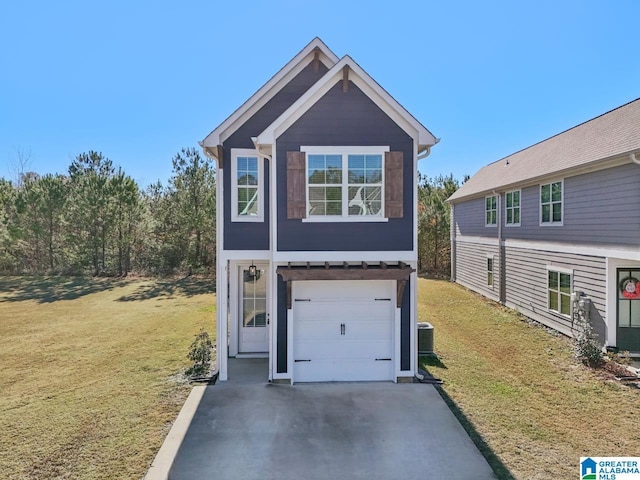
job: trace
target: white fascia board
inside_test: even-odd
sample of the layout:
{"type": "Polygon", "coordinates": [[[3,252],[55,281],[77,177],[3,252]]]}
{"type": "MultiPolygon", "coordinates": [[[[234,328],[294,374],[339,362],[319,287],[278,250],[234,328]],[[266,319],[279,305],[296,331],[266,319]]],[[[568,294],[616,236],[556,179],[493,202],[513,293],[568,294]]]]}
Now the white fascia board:
{"type": "Polygon", "coordinates": [[[320,55],[319,60],[330,69],[339,59],[317,36],[254,94],[205,138],[201,143],[202,148],[219,145],[227,138],[241,125],[254,114],[272,98],[294,77],[307,66],[313,58],[315,47],[320,48],[320,55]]]}
{"type": "Polygon", "coordinates": [[[382,110],[421,146],[431,146],[438,142],[435,137],[403,107],[392,97],[349,56],[346,55],[337,63],[316,83],[258,136],[258,144],[263,145],[271,144],[333,87],[342,77],[342,69],[346,66],[350,67],[349,79],[359,88],[382,110]]]}
{"type": "Polygon", "coordinates": [[[402,261],[406,263],[417,262],[417,255],[415,251],[315,251],[296,251],[294,252],[273,252],[272,261],[277,263],[298,262],[362,262],[362,261],[374,263],[381,261],[392,263],[398,261],[402,261]]]}

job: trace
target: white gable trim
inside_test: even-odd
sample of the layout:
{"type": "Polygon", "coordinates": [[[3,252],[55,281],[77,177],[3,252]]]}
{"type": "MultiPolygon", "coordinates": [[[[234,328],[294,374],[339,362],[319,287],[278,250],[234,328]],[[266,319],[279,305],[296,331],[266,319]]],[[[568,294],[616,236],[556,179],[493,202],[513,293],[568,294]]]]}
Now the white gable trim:
{"type": "Polygon", "coordinates": [[[252,96],[206,137],[201,143],[201,147],[214,147],[220,144],[261,108],[272,98],[292,79],[305,68],[314,57],[314,49],[319,47],[320,53],[319,60],[330,69],[339,59],[317,36],[252,96]]]}
{"type": "Polygon", "coordinates": [[[422,151],[439,141],[418,121],[374,80],[349,56],[346,55],[337,63],[317,82],[266,129],[258,137],[257,144],[262,145],[273,145],[276,139],[283,133],[334,86],[338,81],[342,80],[342,69],[346,66],[350,67],[349,79],[359,88],[380,108],[418,143],[418,150],[422,151]]]}

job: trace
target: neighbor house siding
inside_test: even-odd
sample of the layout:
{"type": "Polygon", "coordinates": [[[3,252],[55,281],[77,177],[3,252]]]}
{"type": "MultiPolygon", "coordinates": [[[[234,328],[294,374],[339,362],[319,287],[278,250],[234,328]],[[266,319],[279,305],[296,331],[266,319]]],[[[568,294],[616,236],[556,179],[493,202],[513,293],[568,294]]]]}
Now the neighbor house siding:
{"type": "Polygon", "coordinates": [[[228,138],[223,143],[224,155],[223,166],[225,173],[223,177],[224,191],[224,250],[269,250],[270,245],[269,236],[269,169],[270,165],[266,160],[262,160],[264,169],[264,222],[231,222],[231,170],[230,166],[231,158],[231,149],[236,148],[254,149],[251,137],[257,136],[264,130],[329,70],[320,61],[318,71],[314,72],[313,63],[309,64],[271,99],[228,138]]]}
{"type": "Polygon", "coordinates": [[[592,299],[593,306],[591,313],[591,322],[597,332],[603,334],[606,308],[606,259],[602,257],[562,253],[545,250],[536,250],[506,246],[506,305],[517,310],[527,316],[562,332],[568,335],[572,335],[571,319],[556,313],[549,311],[547,302],[548,268],[569,269],[573,271],[573,291],[580,290],[592,299]]]}
{"type": "MultiPolygon", "coordinates": [[[[505,228],[503,235],[505,239],[516,239],[561,242],[576,244],[612,244],[640,246],[640,166],[629,164],[613,168],[564,178],[563,226],[539,226],[539,185],[522,188],[521,205],[521,226],[505,228]]],[[[460,206],[456,205],[456,217],[460,206]]]]}
{"type": "MultiPolygon", "coordinates": [[[[499,264],[500,257],[497,239],[495,245],[457,241],[456,248],[456,256],[457,260],[456,271],[456,282],[489,298],[499,302],[500,269],[499,264]],[[493,260],[493,287],[488,285],[487,260],[490,256],[493,260]]],[[[456,204],[456,218],[458,214],[458,207],[456,204]]]]}
{"type": "Polygon", "coordinates": [[[409,251],[413,249],[413,218],[414,214],[413,187],[416,180],[413,152],[414,146],[413,139],[403,130],[354,84],[349,82],[348,92],[344,93],[341,80],[333,87],[284,133],[277,139],[276,160],[278,172],[277,212],[278,218],[277,251],[409,251]],[[403,152],[404,167],[403,172],[403,218],[390,218],[387,222],[343,222],[317,223],[287,218],[287,178],[286,163],[287,151],[299,151],[302,145],[307,146],[389,146],[391,151],[403,152]]]}
{"type": "Polygon", "coordinates": [[[485,198],[484,197],[462,202],[455,204],[455,233],[459,236],[485,236],[498,238],[498,230],[496,226],[489,227],[485,226],[485,198]]]}

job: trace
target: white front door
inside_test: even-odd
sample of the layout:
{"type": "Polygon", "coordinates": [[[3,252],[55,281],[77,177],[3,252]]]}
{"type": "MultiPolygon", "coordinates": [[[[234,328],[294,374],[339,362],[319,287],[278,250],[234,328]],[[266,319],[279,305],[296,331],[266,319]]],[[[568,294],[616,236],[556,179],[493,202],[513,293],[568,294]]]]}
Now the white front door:
{"type": "Polygon", "coordinates": [[[241,265],[239,269],[239,292],[238,353],[260,353],[268,351],[268,337],[267,324],[268,320],[267,305],[267,293],[268,277],[266,265],[255,265],[255,274],[252,274],[252,268],[248,265],[241,265]]]}

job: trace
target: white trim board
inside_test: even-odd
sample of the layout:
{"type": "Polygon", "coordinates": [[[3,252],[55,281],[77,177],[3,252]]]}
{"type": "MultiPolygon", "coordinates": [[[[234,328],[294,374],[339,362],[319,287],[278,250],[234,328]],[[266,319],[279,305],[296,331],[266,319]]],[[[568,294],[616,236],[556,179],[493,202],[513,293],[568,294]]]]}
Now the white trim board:
{"type": "Polygon", "coordinates": [[[590,244],[581,245],[552,243],[521,240],[504,240],[505,247],[528,249],[543,251],[551,251],[561,253],[570,253],[602,257],[612,257],[633,260],[640,260],[640,249],[628,246],[628,251],[625,247],[605,246],[590,244]]]}
{"type": "Polygon", "coordinates": [[[262,260],[271,260],[271,252],[268,250],[223,250],[219,258],[226,260],[253,260],[257,261],[262,260]]]}
{"type": "Polygon", "coordinates": [[[402,106],[392,97],[349,56],[347,54],[337,63],[317,82],[258,136],[257,144],[262,145],[273,145],[276,139],[291,126],[310,108],[343,78],[342,70],[345,66],[349,67],[349,80],[358,87],[380,108],[406,132],[413,138],[418,141],[419,146],[427,147],[436,144],[438,140],[402,106]]]}
{"type": "MultiPolygon", "coordinates": [[[[573,253],[583,255],[602,257],[612,257],[640,261],[640,249],[631,245],[627,246],[611,246],[592,244],[577,245],[576,244],[545,242],[530,240],[506,239],[502,243],[505,247],[527,249],[541,251],[548,251],[560,253],[573,253]]],[[[458,244],[469,243],[496,246],[498,245],[498,239],[491,237],[467,236],[456,236],[454,241],[458,244]]]]}
{"type": "Polygon", "coordinates": [[[495,246],[499,246],[499,242],[497,237],[466,236],[455,236],[454,239],[456,243],[468,243],[484,245],[495,246]]]}
{"type": "Polygon", "coordinates": [[[339,59],[320,38],[316,37],[308,44],[270,79],[255,93],[209,134],[205,138],[201,143],[201,147],[214,147],[221,144],[241,125],[261,108],[283,88],[286,84],[306,67],[313,58],[315,47],[319,48],[321,54],[319,60],[329,68],[333,67],[339,59]]]}
{"type": "Polygon", "coordinates": [[[413,251],[356,251],[352,252],[338,251],[298,251],[294,252],[273,252],[272,260],[279,263],[296,262],[326,262],[324,261],[333,262],[377,262],[381,261],[390,262],[403,261],[406,263],[413,262],[417,262],[417,254],[413,251]]]}

